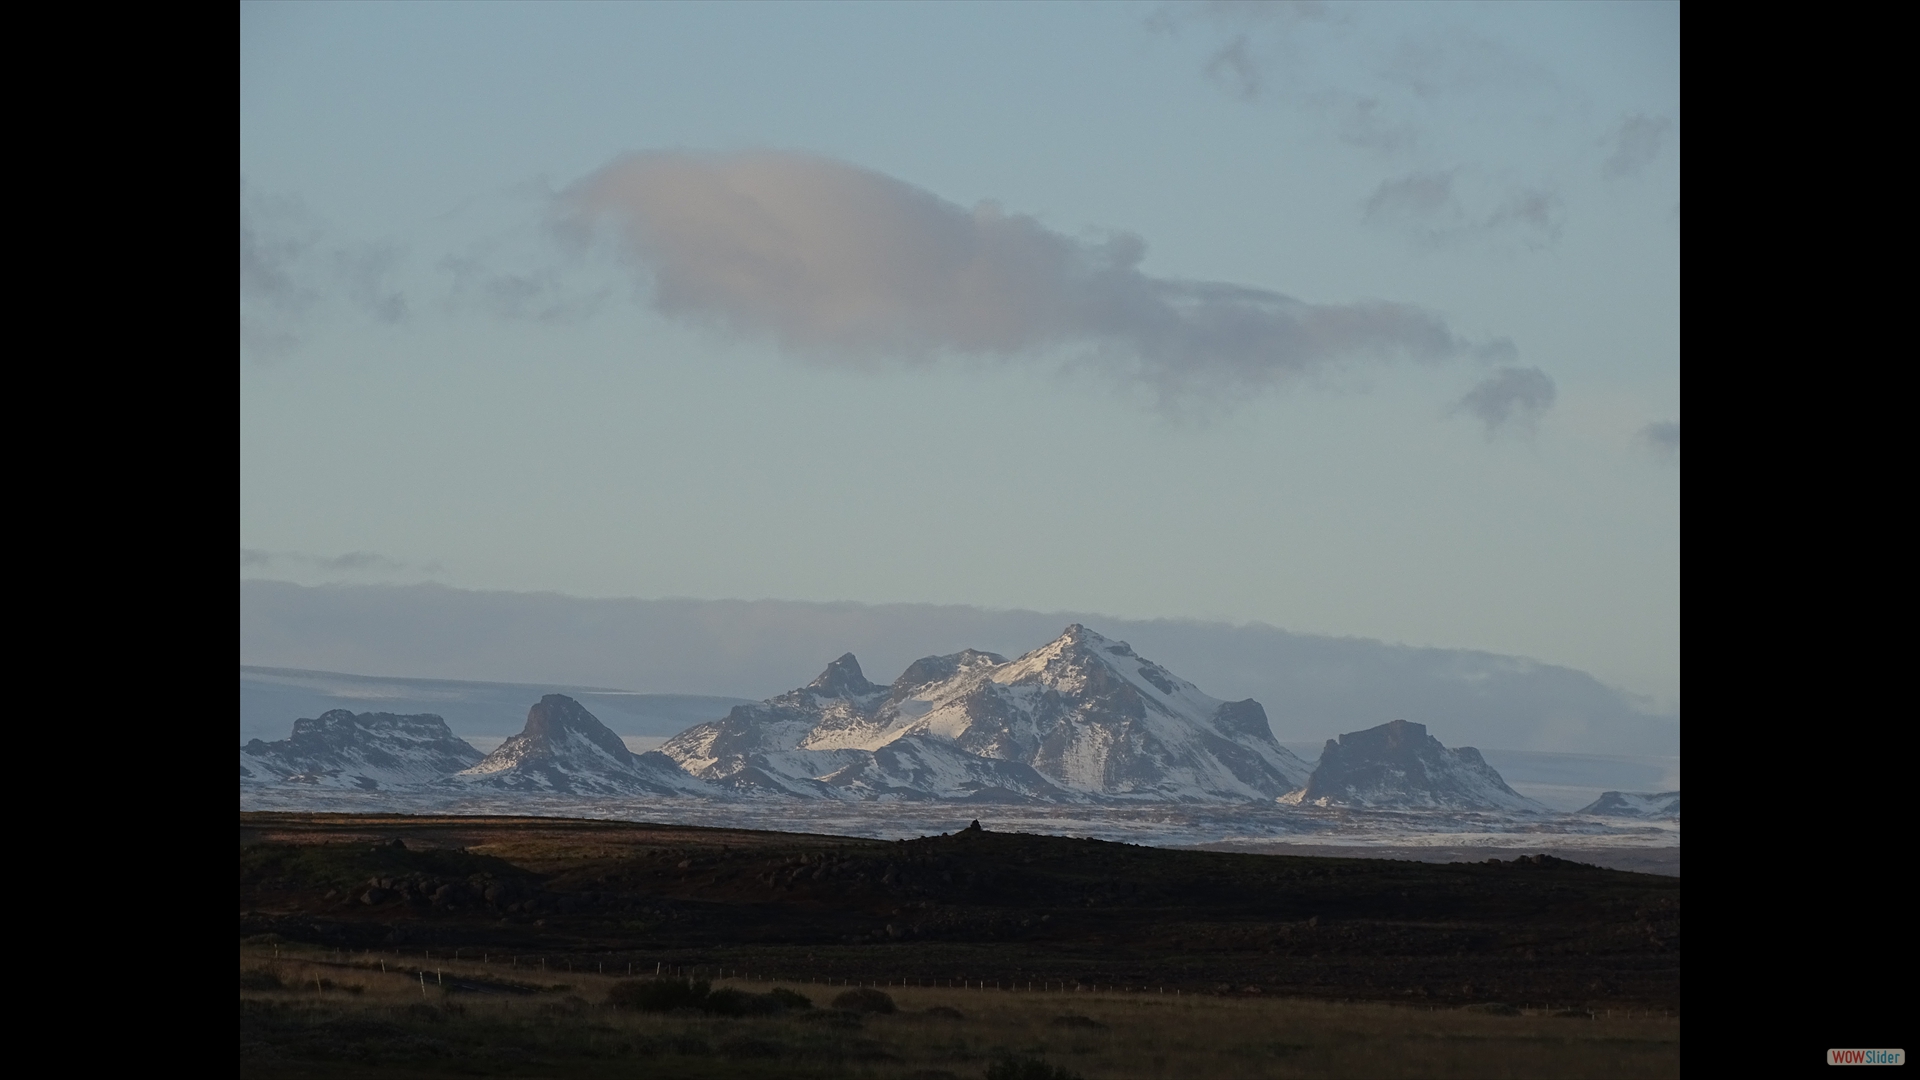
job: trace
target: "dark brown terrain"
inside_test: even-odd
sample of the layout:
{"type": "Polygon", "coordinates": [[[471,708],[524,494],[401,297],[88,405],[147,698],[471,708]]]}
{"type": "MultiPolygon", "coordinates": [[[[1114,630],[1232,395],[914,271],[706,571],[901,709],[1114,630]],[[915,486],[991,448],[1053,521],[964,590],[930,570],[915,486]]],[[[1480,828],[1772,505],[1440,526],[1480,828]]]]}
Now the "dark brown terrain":
{"type": "Polygon", "coordinates": [[[501,958],[521,968],[618,974],[669,968],[802,984],[827,980],[934,986],[956,983],[1345,999],[1443,1006],[1490,1002],[1598,1009],[1679,1009],[1680,884],[1678,878],[1611,870],[1548,858],[1452,864],[1159,849],[1072,838],[968,830],[902,842],[579,820],[242,813],[239,934],[355,952],[501,958]]]}

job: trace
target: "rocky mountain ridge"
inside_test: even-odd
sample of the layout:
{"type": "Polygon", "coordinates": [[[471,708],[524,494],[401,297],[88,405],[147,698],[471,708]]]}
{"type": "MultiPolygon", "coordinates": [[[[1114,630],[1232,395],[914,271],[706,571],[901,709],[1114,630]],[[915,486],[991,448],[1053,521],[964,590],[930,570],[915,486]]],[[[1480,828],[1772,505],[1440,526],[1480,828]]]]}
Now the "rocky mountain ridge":
{"type": "MultiPolygon", "coordinates": [[[[593,796],[778,797],[860,802],[888,799],[1045,804],[1266,803],[1353,809],[1542,812],[1547,808],[1514,792],[1473,747],[1447,749],[1420,724],[1399,720],[1330,740],[1312,768],[1276,742],[1259,702],[1217,700],[1121,643],[1075,623],[1052,642],[1014,659],[975,649],[916,660],[890,685],[869,681],[852,653],[841,656],[803,687],[681,731],[656,752],[639,754],[570,695],[548,693],[529,710],[523,730],[486,755],[453,736],[439,716],[334,711],[295,723],[293,738],[270,744],[257,739],[242,747],[242,784],[301,784],[365,791],[401,789],[593,796]]],[[[1600,816],[1677,817],[1677,795],[1609,794],[1582,812],[1600,816]]]]}
{"type": "Polygon", "coordinates": [[[255,738],[240,749],[241,783],[298,783],[320,787],[367,791],[424,785],[482,761],[481,751],[454,736],[441,716],[430,714],[357,713],[337,708],[314,718],[296,719],[289,739],[268,742],[255,738]]]}
{"type": "Polygon", "coordinates": [[[1268,801],[1302,785],[1310,769],[1278,744],[1257,701],[1221,702],[1119,643],[1075,623],[1057,639],[1014,660],[975,650],[917,660],[890,686],[867,681],[851,653],[840,657],[809,685],[753,706],[738,706],[725,719],[691,727],[660,748],[690,774],[740,792],[860,799],[886,796],[984,801],[1268,801]]]}

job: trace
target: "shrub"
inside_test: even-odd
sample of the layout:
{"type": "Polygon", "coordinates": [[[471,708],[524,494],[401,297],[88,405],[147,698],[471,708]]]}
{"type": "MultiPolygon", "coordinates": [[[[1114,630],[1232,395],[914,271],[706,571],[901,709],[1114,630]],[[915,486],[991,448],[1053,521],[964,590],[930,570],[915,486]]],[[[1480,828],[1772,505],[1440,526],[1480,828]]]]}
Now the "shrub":
{"type": "Polygon", "coordinates": [[[863,987],[849,990],[837,996],[832,1003],[833,1008],[844,1011],[868,1013],[893,1014],[898,1010],[891,996],[875,988],[863,987]]]}
{"type": "Polygon", "coordinates": [[[618,1008],[647,1012],[670,1012],[677,1009],[698,1009],[715,1015],[731,1017],[764,1016],[792,1010],[810,1010],[814,1004],[806,996],[781,987],[766,994],[755,994],[733,988],[710,989],[709,982],[672,978],[621,980],[608,992],[608,1003],[618,1008]]]}
{"type": "Polygon", "coordinates": [[[793,1010],[810,1010],[813,1006],[811,1000],[803,995],[783,988],[777,988],[766,994],[755,994],[731,988],[723,988],[710,993],[703,1008],[713,1014],[734,1017],[771,1015],[793,1010]]]}
{"type": "Polygon", "coordinates": [[[1050,1065],[1042,1059],[1033,1057],[1016,1058],[1008,1054],[989,1066],[985,1074],[985,1080],[1082,1080],[1079,1076],[1062,1067],[1050,1065]]]}
{"type": "Polygon", "coordinates": [[[259,991],[284,989],[284,983],[275,972],[264,969],[254,969],[240,972],[240,990],[259,991]]]}
{"type": "Polygon", "coordinates": [[[787,1051],[786,1045],[778,1041],[746,1037],[740,1037],[723,1042],[718,1049],[722,1056],[733,1058],[753,1058],[767,1059],[782,1057],[787,1051]]]}
{"type": "Polygon", "coordinates": [[[624,980],[615,984],[608,992],[608,1003],[618,1008],[647,1012],[668,1012],[678,1008],[704,1008],[710,993],[710,984],[705,981],[692,981],[682,978],[624,980]]]}
{"type": "Polygon", "coordinates": [[[701,1007],[715,1015],[734,1017],[771,1014],[780,1011],[781,1006],[768,995],[759,995],[732,988],[722,988],[711,992],[701,1007]]]}
{"type": "Polygon", "coordinates": [[[808,1010],[814,1007],[811,999],[800,993],[781,987],[774,987],[766,996],[778,1003],[783,1009],[796,1010],[808,1010]]]}
{"type": "Polygon", "coordinates": [[[863,1027],[863,1020],[859,1014],[836,1010],[802,1013],[797,1019],[801,1022],[811,1026],[847,1030],[857,1030],[863,1027]]]}

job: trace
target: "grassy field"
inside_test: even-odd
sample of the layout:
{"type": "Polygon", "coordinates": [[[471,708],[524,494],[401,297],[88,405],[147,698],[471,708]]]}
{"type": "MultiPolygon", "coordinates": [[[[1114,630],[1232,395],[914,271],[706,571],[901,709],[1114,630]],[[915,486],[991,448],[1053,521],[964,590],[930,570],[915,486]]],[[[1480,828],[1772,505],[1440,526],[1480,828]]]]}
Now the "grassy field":
{"type": "Polygon", "coordinates": [[[1119,1077],[1667,1076],[1678,1073],[1680,881],[1541,857],[1454,864],[1168,850],[1082,839],[974,830],[901,841],[562,819],[242,814],[239,858],[242,1076],[914,1077],[1019,1080],[1119,1077]],[[884,990],[897,1010],[861,1013],[835,1006],[852,984],[884,990]],[[655,971],[719,989],[655,986],[655,971]],[[769,993],[778,986],[806,996],[811,1007],[769,993]]]}
{"type": "Polygon", "coordinates": [[[1676,878],[1616,871],[1550,859],[1461,864],[1167,850],[1063,837],[971,831],[900,842],[560,819],[423,818],[245,814],[240,824],[240,938],[268,933],[322,947],[547,956],[556,964],[702,966],[787,980],[922,981],[960,979],[1024,985],[1114,986],[1451,1007],[1491,1002],[1544,1003],[1599,1009],[1679,1009],[1680,883],[1676,878]]]}
{"type": "MultiPolygon", "coordinates": [[[[259,941],[240,945],[242,1077],[510,1076],[995,1078],[1424,1077],[1659,1077],[1679,1074],[1679,1024],[1655,1009],[1558,1015],[1515,1001],[1520,1012],[1207,994],[886,986],[899,1011],[891,1015],[849,1013],[828,1007],[845,985],[784,983],[819,1007],[775,1016],[727,1018],[689,1012],[646,1014],[615,1009],[606,998],[623,976],[490,956],[487,961],[378,950],[355,952],[259,941]]],[[[721,978],[713,984],[766,993],[775,983],[721,978]]]]}

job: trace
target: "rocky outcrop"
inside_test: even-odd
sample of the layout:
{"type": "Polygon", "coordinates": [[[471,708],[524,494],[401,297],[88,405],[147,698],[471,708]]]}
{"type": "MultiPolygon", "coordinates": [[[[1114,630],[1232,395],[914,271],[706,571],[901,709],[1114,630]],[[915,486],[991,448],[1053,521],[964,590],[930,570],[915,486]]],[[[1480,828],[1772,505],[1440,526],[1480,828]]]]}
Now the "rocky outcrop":
{"type": "Polygon", "coordinates": [[[1399,809],[1543,811],[1547,808],[1513,791],[1474,747],[1448,749],[1421,724],[1397,719],[1367,730],[1345,734],[1328,742],[1305,787],[1282,798],[1282,802],[1307,805],[1399,809]]]}
{"type": "Polygon", "coordinates": [[[429,714],[356,713],[342,709],[295,721],[290,738],[272,742],[254,739],[240,749],[241,783],[288,783],[353,790],[377,790],[421,786],[477,763],[484,757],[478,749],[455,737],[441,716],[429,714]]]}

